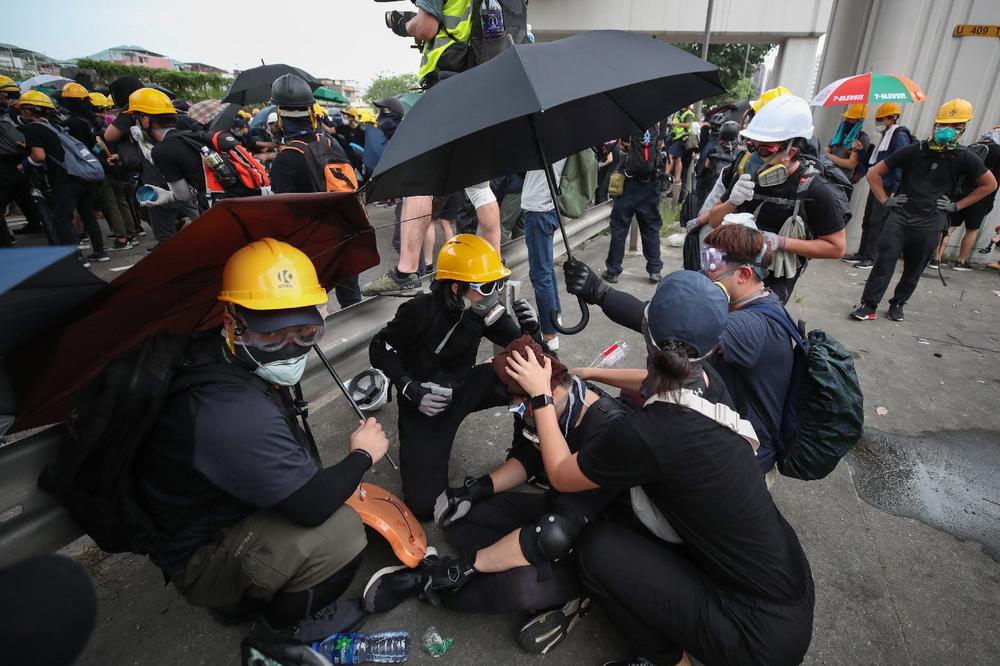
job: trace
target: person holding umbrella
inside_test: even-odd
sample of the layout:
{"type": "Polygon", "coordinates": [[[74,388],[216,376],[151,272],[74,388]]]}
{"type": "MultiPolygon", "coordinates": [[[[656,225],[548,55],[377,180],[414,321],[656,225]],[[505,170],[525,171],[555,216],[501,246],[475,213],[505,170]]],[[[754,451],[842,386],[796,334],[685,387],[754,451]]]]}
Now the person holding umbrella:
{"type": "Polygon", "coordinates": [[[888,317],[894,321],[903,321],[903,307],[915,290],[920,277],[947,229],[950,215],[957,213],[986,197],[997,189],[997,180],[975,153],[957,143],[973,115],[973,105],[968,101],[956,97],[938,108],[930,139],[901,148],[869,170],[867,178],[873,194],[889,211],[880,239],[874,268],[866,283],[859,306],[850,314],[861,321],[876,319],[878,306],[891,280],[898,258],[903,257],[903,271],[890,302],[888,317]],[[902,177],[899,192],[892,197],[883,189],[882,178],[894,168],[901,168],[902,177]],[[958,199],[957,186],[962,179],[976,186],[966,195],[958,199]]]}
{"type": "Polygon", "coordinates": [[[388,440],[374,417],[361,422],[350,438],[349,451],[338,464],[320,468],[311,434],[298,420],[301,407],[291,389],[302,377],[309,348],[323,336],[325,322],[316,307],[328,301],[309,256],[292,246],[267,237],[236,250],[225,265],[218,300],[225,304],[222,328],[193,338],[188,345],[186,370],[159,415],[136,461],[136,483],[150,514],[166,538],[151,549],[150,558],[192,605],[211,609],[219,620],[232,623],[257,616],[254,634],[268,639],[292,639],[307,643],[355,626],[361,619],[360,603],[338,600],[356,574],[367,539],[360,516],[345,504],[370,468],[387,453],[388,440]]]}

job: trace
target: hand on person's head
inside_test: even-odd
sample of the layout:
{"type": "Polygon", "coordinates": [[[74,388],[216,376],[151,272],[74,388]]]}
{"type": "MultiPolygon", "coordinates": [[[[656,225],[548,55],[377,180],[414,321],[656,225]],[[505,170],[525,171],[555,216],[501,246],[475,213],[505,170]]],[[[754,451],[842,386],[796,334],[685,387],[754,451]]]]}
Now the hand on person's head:
{"type": "Polygon", "coordinates": [[[510,354],[507,361],[507,372],[522,388],[530,397],[542,394],[551,394],[551,383],[552,369],[551,360],[544,355],[540,363],[531,348],[526,348],[526,355],[522,356],[519,352],[515,351],[510,354]]]}

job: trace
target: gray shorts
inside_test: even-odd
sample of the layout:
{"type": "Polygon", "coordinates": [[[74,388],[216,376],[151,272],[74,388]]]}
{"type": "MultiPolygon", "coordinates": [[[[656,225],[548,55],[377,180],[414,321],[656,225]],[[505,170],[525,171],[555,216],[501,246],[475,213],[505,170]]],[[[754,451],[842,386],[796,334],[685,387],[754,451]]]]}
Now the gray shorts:
{"type": "Polygon", "coordinates": [[[268,600],[279,591],[291,593],[307,590],[328,578],[353,560],[366,546],[365,526],[355,511],[344,504],[325,523],[313,528],[296,525],[276,511],[264,510],[256,512],[224,531],[222,541],[205,545],[194,554],[180,576],[174,577],[173,583],[193,606],[217,608],[233,605],[247,597],[268,600]]]}

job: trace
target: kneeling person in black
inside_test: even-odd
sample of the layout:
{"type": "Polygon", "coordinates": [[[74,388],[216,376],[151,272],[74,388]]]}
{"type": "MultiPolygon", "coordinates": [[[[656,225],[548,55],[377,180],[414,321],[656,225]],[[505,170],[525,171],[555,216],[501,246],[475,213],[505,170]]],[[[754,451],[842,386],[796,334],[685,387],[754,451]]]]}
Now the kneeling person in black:
{"type": "Polygon", "coordinates": [[[368,419],[351,435],[350,452],[337,464],[322,469],[308,425],[296,417],[303,412],[299,384],[309,347],[322,335],[324,323],[316,307],[328,298],[308,257],[295,247],[267,238],[238,250],[226,264],[219,299],[226,304],[222,330],[196,339],[178,385],[156,421],[136,465],[137,486],[156,525],[168,538],[151,549],[150,558],[192,605],[211,608],[222,621],[235,622],[260,614],[255,632],[263,638],[292,638],[306,643],[355,626],[361,619],[360,604],[336,601],[352,581],[367,540],[359,514],[344,504],[372,465],[383,456],[389,443],[376,420],[368,419]]]}

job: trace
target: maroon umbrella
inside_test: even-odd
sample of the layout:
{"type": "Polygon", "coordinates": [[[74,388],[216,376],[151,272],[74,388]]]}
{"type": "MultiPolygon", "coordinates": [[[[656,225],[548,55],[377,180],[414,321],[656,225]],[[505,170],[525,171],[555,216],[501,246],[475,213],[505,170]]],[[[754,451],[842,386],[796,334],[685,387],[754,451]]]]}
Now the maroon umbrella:
{"type": "Polygon", "coordinates": [[[16,394],[23,397],[13,431],[63,421],[74,397],[109,361],[156,332],[164,331],[178,336],[219,326],[224,306],[215,299],[221,287],[222,268],[231,254],[252,241],[269,237],[289,243],[306,253],[315,264],[320,283],[330,288],[339,279],[357,274],[379,263],[374,232],[358,197],[349,193],[320,193],[229,199],[220,202],[96,295],[86,313],[69,325],[8,354],[7,362],[16,394]]]}

